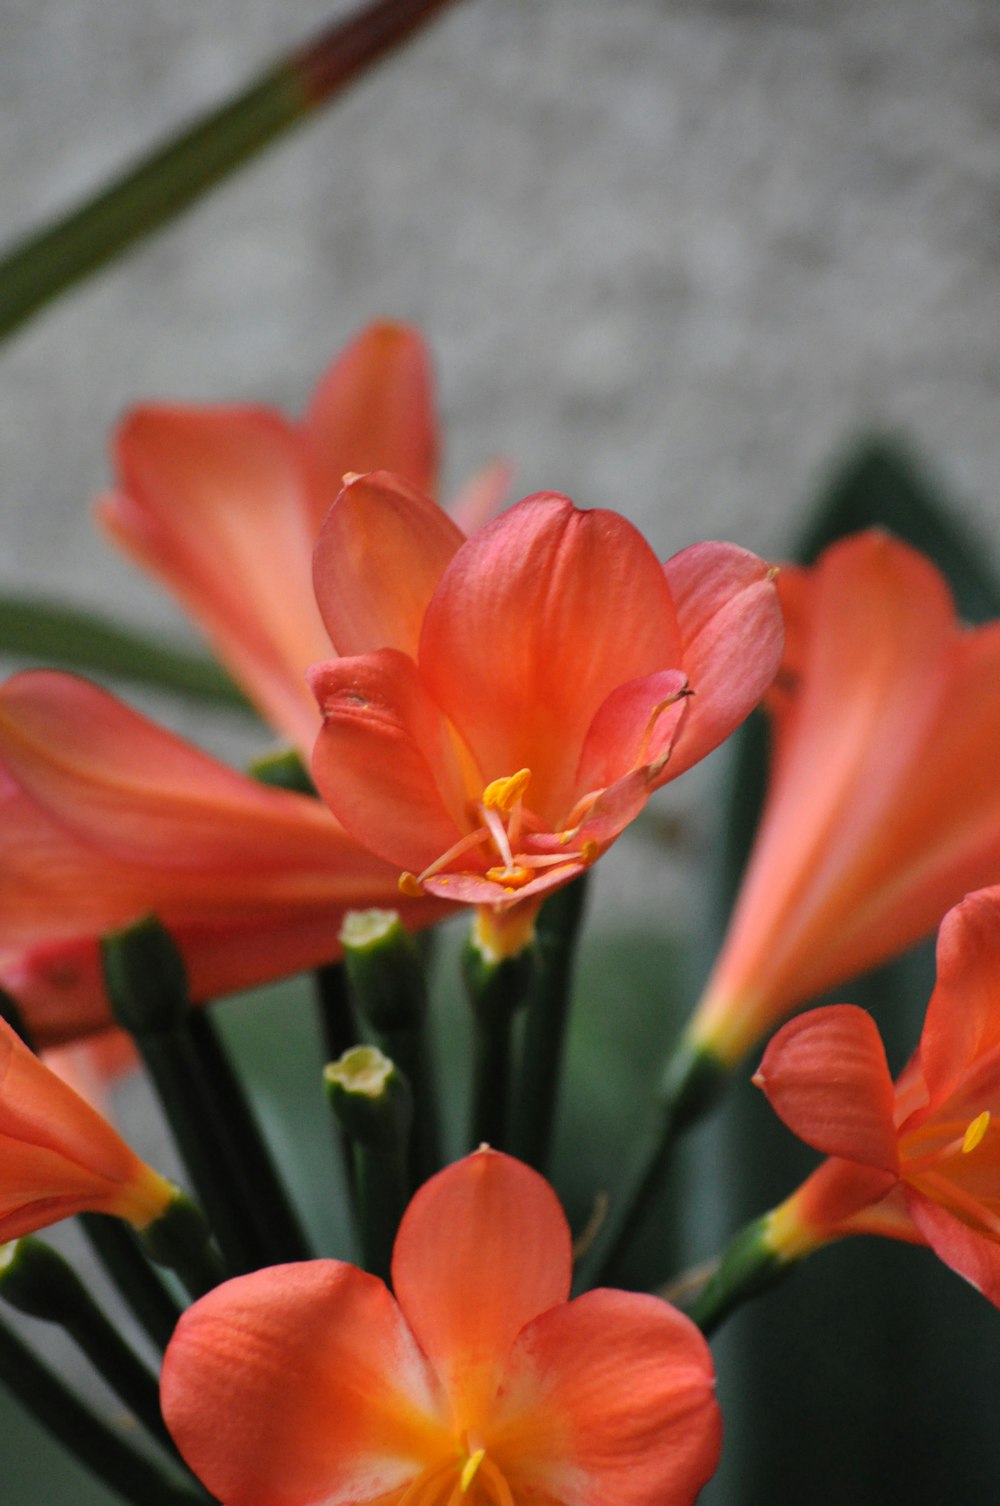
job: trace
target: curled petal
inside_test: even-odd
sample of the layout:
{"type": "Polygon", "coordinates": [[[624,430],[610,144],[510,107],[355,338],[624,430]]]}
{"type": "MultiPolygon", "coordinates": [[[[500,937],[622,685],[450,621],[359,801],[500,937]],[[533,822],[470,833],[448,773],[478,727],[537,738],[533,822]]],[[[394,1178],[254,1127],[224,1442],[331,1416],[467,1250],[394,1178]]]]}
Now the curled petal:
{"type": "Polygon", "coordinates": [[[304,666],[328,653],[328,643],[311,591],[311,555],[317,527],[310,515],[308,476],[293,428],[277,414],[257,408],[202,409],[151,405],[131,411],[118,430],[115,447],[120,487],[100,503],[97,516],[111,537],[146,569],[163,581],[204,629],[217,652],[269,720],[300,746],[308,747],[316,731],[317,717],[303,680],[304,666]]]}
{"type": "Polygon", "coordinates": [[[412,660],[393,648],[376,653],[319,664],[309,671],[309,680],[323,715],[323,727],[314,749],[313,772],[317,786],[330,808],[359,841],[400,868],[419,871],[452,846],[462,834],[462,791],[443,719],[426,692],[412,660]],[[450,796],[450,809],[442,793],[442,787],[450,796]]]}
{"type": "Polygon", "coordinates": [[[682,670],[666,670],[619,686],[606,698],[595,715],[583,746],[577,773],[577,787],[581,790],[603,789],[639,767],[660,766],[650,788],[661,782],[660,771],[666,778],[674,746],[689,711],[689,698],[684,695],[688,682],[682,670]]]}
{"type": "Polygon", "coordinates": [[[714,1373],[708,1345],[690,1320],[652,1296],[598,1289],[545,1313],[525,1328],[516,1340],[486,1446],[508,1478],[514,1499],[556,1501],[565,1506],[690,1506],[717,1465],[721,1444],[721,1418],[714,1394],[714,1373]]]}
{"type": "Polygon", "coordinates": [[[731,544],[708,542],[688,547],[666,563],[664,569],[672,593],[681,640],[681,659],[694,695],[684,729],[671,758],[669,777],[675,777],[714,749],[745,719],[774,680],[780,663],[784,638],[782,616],[772,569],[752,553],[731,544]]]}
{"type": "Polygon", "coordinates": [[[919,1050],[919,1064],[933,1104],[948,1097],[974,1069],[978,1062],[995,1054],[1000,1046],[1000,888],[973,893],[947,913],[939,931],[937,949],[937,982],[929,1004],[919,1050]]]}
{"type": "Polygon", "coordinates": [[[380,471],[350,480],[338,495],[319,534],[314,557],[314,584],[320,611],[336,651],[343,656],[356,655],[392,647],[415,658],[425,609],[445,568],[464,540],[460,528],[432,501],[395,476],[380,471]]]}
{"type": "Polygon", "coordinates": [[[230,1506],[356,1506],[410,1482],[448,1449],[452,1436],[443,1429],[442,1405],[435,1380],[383,1282],[337,1260],[272,1267],[223,1284],[187,1310],[165,1355],[161,1392],[164,1417],[183,1455],[210,1492],[230,1506]]]}
{"type": "Polygon", "coordinates": [[[488,1412],[501,1371],[519,1329],[541,1313],[567,1299],[571,1274],[570,1231],[553,1190],[535,1171],[505,1155],[484,1148],[433,1177],[414,1196],[400,1227],[393,1258],[392,1281],[403,1313],[447,1391],[459,1430],[479,1426],[488,1412]]]}
{"type": "Polygon", "coordinates": [[[435,413],[433,374],[426,345],[418,329],[398,323],[383,320],[369,325],[348,345],[318,384],[301,427],[317,478],[317,496],[312,519],[314,537],[347,472],[393,471],[421,492],[432,494],[436,491],[439,443],[435,413]]]}
{"type": "Polygon", "coordinates": [[[479,759],[486,782],[529,766],[532,775],[530,804],[544,826],[553,825],[583,792],[574,787],[578,753],[600,705],[621,683],[677,665],[679,644],[672,602],[662,569],[640,534],[620,516],[600,510],[579,511],[564,497],[548,493],[524,500],[466,542],[445,570],[427,610],[419,650],[420,671],[431,694],[479,759]]]}
{"type": "Polygon", "coordinates": [[[803,1141],[824,1153],[895,1174],[898,1168],[898,1146],[894,1120],[894,1089],[881,1039],[872,1018],[854,1005],[836,1005],[810,1012],[787,1023],[770,1042],[754,1082],[763,1089],[778,1115],[803,1141]]]}

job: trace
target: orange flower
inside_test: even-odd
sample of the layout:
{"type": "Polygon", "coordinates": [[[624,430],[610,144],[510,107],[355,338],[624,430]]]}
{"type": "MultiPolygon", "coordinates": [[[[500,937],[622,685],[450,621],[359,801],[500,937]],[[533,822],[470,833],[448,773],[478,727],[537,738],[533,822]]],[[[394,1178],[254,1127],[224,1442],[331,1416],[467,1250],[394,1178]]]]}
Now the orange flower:
{"type": "Polygon", "coordinates": [[[774,734],[771,780],[765,810],[726,942],[687,1034],[688,1043],[731,1064],[796,1005],[873,966],[923,937],[967,890],[1000,880],[1000,781],[996,776],[1000,728],[1000,622],[972,630],[960,626],[945,582],[931,563],[908,546],[881,533],[868,531],[835,544],[808,570],[783,570],[778,583],[787,622],[786,658],[769,701],[774,734]]]}
{"type": "MultiPolygon", "coordinates": [[[[0,688],[0,983],[20,1004],[40,1045],[52,1045],[110,1024],[96,938],[154,911],[180,944],[195,999],[201,1000],[320,964],[339,954],[339,931],[346,909],[392,904],[399,898],[395,870],[356,845],[317,800],[264,786],[220,764],[143,718],[88,682],[56,672],[36,671],[15,676],[0,688]]],[[[440,906],[425,901],[402,905],[409,924],[426,923],[441,916],[440,906]]]]}
{"type": "Polygon", "coordinates": [[[717,1465],[721,1429],[708,1346],[690,1321],[655,1297],[597,1289],[569,1303],[571,1252],[568,1226],[551,1189],[534,1171],[506,1156],[484,1149],[441,1172],[418,1191],[401,1224],[392,1264],[396,1301],[380,1280],[333,1260],[266,1269],[220,1286],[186,1312],[165,1357],[161,1394],[165,1418],[186,1460],[213,1493],[230,1506],[306,1506],[319,1501],[355,1506],[506,1506],[529,1501],[550,1506],[688,1506],[717,1465]]]}
{"type": "MultiPolygon", "coordinates": [[[[420,333],[404,325],[382,322],[365,327],[323,377],[302,420],[294,423],[275,410],[253,406],[195,407],[148,405],[133,409],[120,425],[113,444],[119,484],[99,505],[98,517],[112,539],[142,566],[168,586],[206,632],[217,653],[269,721],[308,755],[320,723],[303,676],[307,665],[328,655],[330,646],[314,602],[311,581],[313,547],[323,519],[347,472],[389,467],[425,491],[436,486],[439,444],[430,361],[420,333]]],[[[499,505],[508,483],[507,466],[497,465],[482,473],[455,502],[455,513],[463,526],[474,526],[499,505]]]]}
{"type": "Polygon", "coordinates": [[[785,1123],[808,1144],[832,1157],[767,1220],[766,1242],[780,1258],[791,1259],[847,1234],[874,1233],[927,1245],[994,1303],[1000,1306],[1000,888],[972,894],[947,914],[938,937],[938,978],[916,1054],[893,1087],[878,1031],[869,1015],[851,1005],[816,1010],[786,1024],[769,1046],[755,1080],[785,1123]]]}
{"type": "Polygon", "coordinates": [[[341,658],[316,666],[309,675],[325,719],[313,759],[316,782],[335,814],[358,840],[407,871],[403,889],[502,910],[531,901],[583,871],[640,811],[651,792],[708,753],[744,718],[773,678],[780,654],[781,622],[770,571],[754,556],[727,544],[698,544],[661,565],[635,528],[606,510],[580,512],[564,497],[543,493],[525,500],[467,540],[436,505],[396,478],[382,473],[350,480],[330,511],[316,548],[318,606],[341,658]]]}
{"type": "Polygon", "coordinates": [[[141,1229],[165,1211],[176,1195],[173,1186],[137,1157],[111,1127],[60,1078],[35,1057],[6,1023],[0,1020],[0,1242],[12,1240],[84,1211],[112,1214],[141,1229]]]}

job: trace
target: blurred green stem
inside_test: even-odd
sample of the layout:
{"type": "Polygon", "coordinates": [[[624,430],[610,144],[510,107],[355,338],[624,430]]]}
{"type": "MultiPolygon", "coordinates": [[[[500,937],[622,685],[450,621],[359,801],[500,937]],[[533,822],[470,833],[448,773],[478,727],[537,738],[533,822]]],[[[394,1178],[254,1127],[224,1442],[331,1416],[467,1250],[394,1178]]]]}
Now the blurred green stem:
{"type": "Polygon", "coordinates": [[[344,20],[333,24],[195,124],[142,159],[93,198],[13,246],[0,263],[0,339],[13,332],[45,304],[122,253],[127,247],[169,222],[277,138],[334,97],[353,79],[453,0],[378,0],[344,20]]]}

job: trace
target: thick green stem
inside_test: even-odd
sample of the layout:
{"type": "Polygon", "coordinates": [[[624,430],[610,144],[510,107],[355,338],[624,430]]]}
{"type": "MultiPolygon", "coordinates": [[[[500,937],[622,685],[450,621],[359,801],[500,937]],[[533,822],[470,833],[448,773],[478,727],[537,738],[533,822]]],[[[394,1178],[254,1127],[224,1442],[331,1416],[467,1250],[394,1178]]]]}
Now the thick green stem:
{"type": "Polygon", "coordinates": [[[156,1346],[163,1350],[169,1341],[180,1316],[180,1308],[159,1275],[151,1266],[132,1229],[115,1218],[98,1214],[82,1214],[79,1221],[87,1240],[136,1319],[156,1346]]]}
{"type": "Polygon", "coordinates": [[[62,1327],[128,1408],[159,1443],[172,1454],[176,1451],[160,1412],[158,1379],[132,1350],[91,1297],[70,1264],[45,1243],[29,1236],[0,1247],[0,1295],[16,1309],[36,1318],[62,1327]]]}
{"type": "Polygon", "coordinates": [[[587,879],[586,873],[551,897],[539,913],[536,930],[538,961],[536,975],[530,989],[515,1096],[515,1109],[512,1128],[512,1152],[543,1172],[548,1165],[556,1118],[566,1031],[571,1007],[573,974],[576,945],[586,905],[587,879]]]}
{"type": "Polygon", "coordinates": [[[463,958],[463,975],[473,1012],[474,1042],[470,1143],[472,1149],[486,1143],[496,1149],[507,1149],[509,1143],[510,1103],[513,1053],[512,1030],[517,1011],[526,1001],[533,980],[537,956],[534,941],[530,942],[514,955],[494,960],[486,955],[473,938],[467,945],[463,958]]]}
{"type": "Polygon", "coordinates": [[[15,1398],[72,1454],[132,1506],[204,1506],[208,1498],[203,1492],[182,1486],[158,1465],[130,1445],[93,1412],[5,1325],[0,1324],[0,1377],[15,1398]]]}
{"type": "Polygon", "coordinates": [[[388,1282],[396,1233],[409,1197],[409,1144],[413,1113],[412,1095],[408,1084],[389,1058],[375,1046],[358,1046],[324,1069],[328,1100],[351,1143],[355,1160],[360,1234],[364,1267],[388,1282]]]}
{"type": "MultiPolygon", "coordinates": [[[[316,1004],[324,1063],[337,1060],[359,1043],[360,1034],[344,964],[339,962],[325,965],[314,972],[316,1004]]],[[[352,1208],[357,1213],[356,1170],[351,1142],[339,1121],[334,1120],[335,1150],[339,1158],[352,1208]]]]}
{"type": "Polygon", "coordinates": [[[731,1312],[748,1300],[775,1285],[791,1268],[791,1263],[779,1257],[767,1241],[768,1215],[749,1224],[728,1246],[716,1270],[697,1299],[688,1308],[689,1315],[706,1336],[710,1335],[731,1312]]]}
{"type": "Polygon", "coordinates": [[[197,199],[334,96],[356,76],[441,10],[451,0],[381,0],[329,27],[185,131],[148,155],[91,199],[11,248],[0,264],[0,339],[22,325],[42,306],[187,209],[197,199]]]}
{"type": "Polygon", "coordinates": [[[618,1190],[612,1193],[607,1219],[577,1269],[576,1286],[580,1290],[599,1285],[613,1284],[613,1276],[622,1256],[663,1187],[669,1167],[670,1152],[677,1135],[698,1119],[715,1099],[728,1078],[728,1068],[718,1059],[681,1042],[668,1063],[645,1135],[618,1190]]]}

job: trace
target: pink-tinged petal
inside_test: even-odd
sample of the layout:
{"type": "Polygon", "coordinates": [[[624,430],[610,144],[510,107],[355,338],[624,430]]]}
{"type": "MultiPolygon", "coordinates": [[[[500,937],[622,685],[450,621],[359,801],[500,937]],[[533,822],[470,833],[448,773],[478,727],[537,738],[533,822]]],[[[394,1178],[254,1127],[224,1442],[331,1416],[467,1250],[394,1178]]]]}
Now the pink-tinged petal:
{"type": "Polygon", "coordinates": [[[668,777],[667,765],[672,759],[674,746],[690,709],[690,698],[684,695],[688,682],[683,671],[667,670],[619,685],[603,702],[594,717],[584,743],[577,772],[576,786],[583,791],[603,789],[642,766],[661,765],[651,787],[668,777]]]}
{"type": "Polygon", "coordinates": [[[323,725],[313,756],[313,777],[326,803],[356,839],[402,869],[421,870],[447,850],[463,835],[461,787],[443,719],[424,689],[413,661],[393,648],[376,653],[313,666],[309,681],[322,711],[323,725]]]}
{"type": "Polygon", "coordinates": [[[161,1391],[164,1417],[185,1459],[214,1496],[231,1506],[359,1506],[409,1482],[448,1449],[452,1437],[444,1431],[441,1402],[433,1377],[384,1283],[352,1267],[330,1259],[269,1268],[223,1284],[186,1311],[165,1354],[161,1391]]]}
{"type": "Polygon", "coordinates": [[[480,1425],[488,1413],[500,1374],[519,1329],[549,1308],[566,1301],[570,1286],[572,1257],[569,1229],[555,1194],[542,1177],[521,1162],[484,1148],[436,1175],[417,1192],[402,1220],[393,1257],[392,1282],[404,1315],[446,1389],[454,1411],[456,1431],[480,1425]]]}
{"type": "Polygon", "coordinates": [[[928,1008],[919,1050],[919,1063],[932,1103],[939,1103],[952,1094],[980,1060],[996,1053],[1000,1045],[1000,888],[972,893],[946,915],[937,938],[937,982],[928,1008]]]}
{"type": "Polygon", "coordinates": [[[301,428],[318,478],[317,510],[312,522],[316,531],[348,472],[393,471],[424,493],[434,494],[437,485],[438,445],[433,376],[427,346],[418,330],[399,323],[380,321],[367,326],[344,350],[317,386],[301,428]]]}
{"type": "Polygon", "coordinates": [[[515,888],[473,873],[457,873],[441,872],[422,881],[421,887],[428,894],[452,903],[484,905],[507,905],[535,899],[569,882],[586,870],[587,865],[581,861],[569,861],[538,870],[538,876],[515,888]]]}
{"type": "Polygon", "coordinates": [[[505,777],[526,766],[533,772],[528,802],[545,826],[554,824],[583,792],[575,787],[576,766],[587,731],[602,702],[623,682],[678,666],[679,641],[672,602],[662,569],[640,534],[624,519],[607,511],[578,511],[565,497],[541,493],[518,504],[465,543],[442,576],[426,613],[419,651],[420,669],[430,692],[478,758],[486,780],[505,777]]]}
{"type": "Polygon", "coordinates": [[[717,1466],[721,1445],[721,1417],[715,1398],[712,1358],[705,1340],[691,1321],[653,1296],[598,1289],[543,1314],[524,1329],[515,1342],[486,1442],[487,1451],[506,1475],[515,1501],[540,1499],[575,1506],[690,1506],[717,1466]]]}
{"type": "Polygon", "coordinates": [[[297,434],[278,414],[255,408],[150,407],[134,409],[119,427],[115,447],[119,486],[99,504],[98,517],[115,542],[166,585],[205,631],[216,651],[268,719],[301,747],[309,747],[318,723],[304,680],[305,666],[328,653],[328,643],[311,591],[311,557],[318,524],[311,518],[308,477],[297,434]]]}
{"type": "Polygon", "coordinates": [[[131,710],[89,682],[54,671],[30,671],[14,676],[0,687],[0,758],[16,785],[52,819],[91,845],[123,861],[162,866],[175,870],[234,869],[247,864],[256,873],[286,866],[294,852],[302,863],[329,861],[338,844],[349,851],[350,845],[314,800],[266,787],[225,767],[131,710]]]}
{"type": "Polygon", "coordinates": [[[466,536],[470,535],[477,531],[500,511],[510,494],[514,468],[507,460],[498,460],[481,470],[465,483],[451,500],[448,506],[449,515],[466,536]]]}
{"type": "Polygon", "coordinates": [[[356,477],[342,488],[322,525],[315,551],[314,574],[316,598],[331,640],[340,656],[357,655],[393,647],[415,658],[426,607],[445,568],[464,540],[460,528],[432,501],[399,478],[384,471],[356,477]]]}
{"type": "Polygon", "coordinates": [[[1000,1307],[1000,1228],[991,1234],[972,1228],[947,1208],[931,1200],[912,1187],[905,1188],[911,1218],[925,1240],[944,1263],[963,1277],[994,1305],[1000,1307]]]}
{"type": "Polygon", "coordinates": [[[731,544],[707,542],[688,547],[663,566],[673,597],[682,644],[682,663],[694,695],[682,734],[672,755],[667,777],[675,777],[710,752],[744,720],[774,680],[780,664],[784,637],[781,609],[771,567],[747,551],[731,544]]]}
{"type": "Polygon", "coordinates": [[[772,1107],[787,1126],[805,1142],[821,1152],[895,1174],[898,1167],[898,1146],[894,1120],[894,1090],[882,1042],[873,1020],[866,1012],[852,1005],[835,1005],[800,1016],[783,1027],[769,1044],[754,1082],[763,1089],[772,1107]]]}

